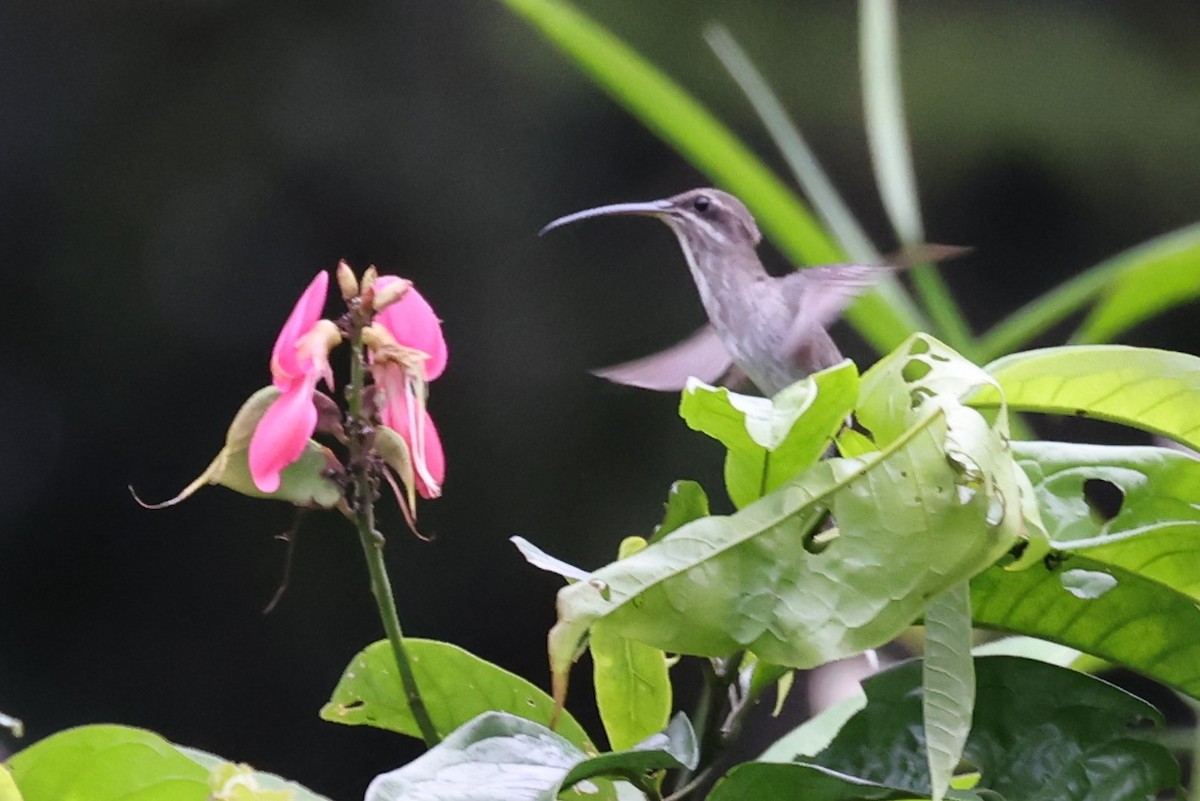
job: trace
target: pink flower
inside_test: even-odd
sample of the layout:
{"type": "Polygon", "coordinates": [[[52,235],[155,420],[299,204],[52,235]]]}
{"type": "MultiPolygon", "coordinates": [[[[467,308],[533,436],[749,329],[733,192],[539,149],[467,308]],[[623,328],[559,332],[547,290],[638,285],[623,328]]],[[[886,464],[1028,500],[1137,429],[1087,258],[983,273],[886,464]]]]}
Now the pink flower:
{"type": "Polygon", "coordinates": [[[312,397],[318,382],[323,379],[332,390],[333,381],[328,359],[329,349],[341,339],[332,322],[319,319],[325,303],[329,274],[322,272],[316,276],[302,295],[281,330],[274,347],[271,361],[272,383],[282,392],[267,410],[254,430],[249,447],[249,467],[255,486],[267,494],[279,489],[281,472],[301,456],[317,425],[318,413],[312,397]]]}
{"type": "MultiPolygon", "coordinates": [[[[383,328],[388,336],[376,339],[371,349],[372,369],[379,394],[378,403],[382,423],[399,434],[408,446],[413,466],[413,477],[418,493],[427,499],[440,496],[445,474],[445,457],[439,435],[425,407],[427,383],[441,375],[445,368],[448,354],[440,323],[430,304],[411,286],[401,297],[377,314],[375,322],[383,328]]],[[[376,292],[402,279],[395,276],[380,276],[375,283],[376,292]]]]}

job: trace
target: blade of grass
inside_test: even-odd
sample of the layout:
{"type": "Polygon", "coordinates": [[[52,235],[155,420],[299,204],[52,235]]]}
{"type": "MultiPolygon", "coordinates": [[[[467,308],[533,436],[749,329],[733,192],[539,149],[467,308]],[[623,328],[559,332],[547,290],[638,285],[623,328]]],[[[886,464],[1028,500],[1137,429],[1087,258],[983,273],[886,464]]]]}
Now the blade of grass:
{"type": "MultiPolygon", "coordinates": [[[[883,205],[902,247],[914,247],[924,243],[924,232],[904,115],[903,98],[900,78],[896,10],[894,0],[860,0],[860,52],[865,120],[871,157],[883,205]]],[[[936,266],[931,264],[914,267],[912,271],[915,288],[940,337],[968,358],[974,360],[976,347],[971,333],[936,266]]]]}
{"type": "MultiPolygon", "coordinates": [[[[726,27],[719,24],[709,24],[705,30],[705,39],[726,70],[742,90],[782,155],[798,185],[811,201],[817,214],[852,262],[871,264],[881,263],[882,257],[836,189],[798,128],[768,84],[726,27]]],[[[906,316],[919,321],[921,313],[900,282],[891,277],[880,285],[879,291],[893,308],[904,307],[906,316]]],[[[922,320],[918,327],[927,327],[922,320]]]]}
{"type": "MultiPolygon", "coordinates": [[[[762,228],[787,257],[798,265],[842,260],[843,252],[815,219],[800,199],[724,125],[673,81],[608,31],[562,0],[502,0],[513,11],[532,24],[546,38],[569,56],[589,77],[646,126],[717,183],[740,197],[755,215],[762,228]]],[[[890,350],[921,323],[902,306],[891,306],[875,291],[856,304],[846,316],[873,347],[890,350]]]]}
{"type": "MultiPolygon", "coordinates": [[[[1125,316],[1120,327],[1086,322],[1071,340],[1090,344],[1101,341],[1154,313],[1195,297],[1197,289],[1193,278],[1191,291],[1174,291],[1156,296],[1161,280],[1155,277],[1162,271],[1176,274],[1163,277],[1169,282],[1178,278],[1178,267],[1182,264],[1191,267],[1194,275],[1196,265],[1200,265],[1200,225],[1193,225],[1160,236],[1118,254],[1086,270],[1017,310],[982,336],[979,343],[979,361],[986,362],[1015,351],[1069,316],[1077,312],[1112,287],[1109,304],[1120,302],[1120,296],[1135,295],[1138,303],[1145,308],[1145,314],[1125,316]]],[[[1088,320],[1092,321],[1102,312],[1099,307],[1088,320]]]]}

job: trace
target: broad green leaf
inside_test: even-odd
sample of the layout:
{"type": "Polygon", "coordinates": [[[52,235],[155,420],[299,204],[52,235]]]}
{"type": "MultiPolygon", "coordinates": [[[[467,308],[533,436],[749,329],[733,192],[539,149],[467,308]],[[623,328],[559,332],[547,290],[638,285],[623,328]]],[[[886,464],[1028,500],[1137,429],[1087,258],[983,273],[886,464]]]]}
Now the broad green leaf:
{"type": "Polygon", "coordinates": [[[303,507],[333,508],[343,495],[340,488],[330,476],[330,467],[337,462],[331,451],[314,440],[309,440],[299,458],[282,471],[280,487],[274,493],[263,493],[253,482],[248,465],[248,448],[255,427],[281,392],[272,386],[260,389],[247,399],[232,421],[227,433],[225,445],[205,471],[174,497],[161,503],[145,504],[135,496],[139,503],[154,509],[172,506],[184,501],[206,485],[222,485],[246,496],[284,501],[303,507]]]}
{"type": "Polygon", "coordinates": [[[1103,289],[1100,298],[1072,338],[1077,343],[1096,343],[1109,341],[1133,326],[1166,310],[1200,297],[1200,225],[1193,225],[1150,241],[1138,247],[1120,254],[1096,269],[1112,273],[1112,278],[1103,289]]]}
{"type": "Polygon", "coordinates": [[[726,486],[731,499],[739,509],[777,489],[819,458],[853,409],[858,396],[858,372],[852,361],[844,362],[812,375],[786,388],[770,399],[739,394],[691,379],[681,396],[680,414],[690,427],[714,437],[728,448],[725,469],[726,486]]]}
{"type": "Polygon", "coordinates": [[[1200,461],[1178,451],[1154,447],[1107,446],[1044,442],[1014,443],[1015,458],[1029,476],[1055,549],[1079,552],[1096,562],[1122,567],[1200,600],[1200,505],[1200,461]],[[1110,508],[1098,508],[1099,501],[1110,508]]]}
{"type": "Polygon", "coordinates": [[[236,764],[203,750],[176,745],[177,750],[207,770],[209,774],[209,783],[214,799],[234,801],[304,801],[330,801],[326,797],[315,793],[303,786],[271,773],[254,770],[245,764],[236,764]]]}
{"type": "Polygon", "coordinates": [[[862,459],[832,459],[818,463],[788,485],[731,516],[711,516],[687,525],[635,555],[594,572],[589,580],[563,588],[558,595],[559,620],[549,638],[556,699],[565,697],[566,675],[579,643],[597,620],[606,619],[624,635],[672,652],[716,656],[747,649],[770,663],[807,668],[887,642],[920,614],[929,598],[990,565],[1016,542],[1021,526],[1017,492],[1011,481],[1016,470],[999,437],[978,414],[943,397],[926,405],[925,417],[881,452],[862,459]],[[948,440],[970,457],[984,478],[975,493],[965,497],[956,490],[963,476],[945,457],[948,440]],[[835,539],[819,553],[808,553],[803,541],[827,508],[840,526],[835,539]]]}
{"type": "Polygon", "coordinates": [[[758,762],[790,762],[801,756],[814,756],[829,745],[835,735],[849,719],[866,705],[866,696],[859,691],[820,712],[776,741],[758,758],[758,762]]]}
{"type": "MultiPolygon", "coordinates": [[[[1003,798],[1066,801],[1139,801],[1178,788],[1179,770],[1166,747],[1144,740],[1135,729],[1147,723],[1162,725],[1162,715],[1146,702],[1091,676],[1033,660],[1010,657],[984,657],[976,660],[977,693],[975,721],[965,748],[965,757],[981,774],[974,791],[990,790],[1003,798]]],[[[920,665],[911,661],[864,681],[867,706],[844,725],[828,748],[807,762],[859,779],[927,795],[930,788],[919,719],[921,714],[920,665]]]]}
{"type": "MultiPolygon", "coordinates": [[[[670,718],[672,694],[666,654],[662,650],[625,638],[600,621],[592,630],[589,642],[593,665],[593,677],[597,706],[612,750],[619,751],[633,746],[666,727],[670,718]]],[[[623,540],[618,558],[623,559],[645,548],[647,542],[638,536],[623,540]]]]}
{"type": "Polygon", "coordinates": [[[933,801],[941,801],[961,760],[971,726],[975,694],[974,662],[971,651],[972,641],[971,611],[968,584],[964,580],[933,601],[925,612],[925,649],[922,664],[922,712],[928,765],[933,801]]]}
{"type": "MultiPolygon", "coordinates": [[[[1071,346],[1028,351],[999,359],[985,368],[998,382],[1011,410],[1092,417],[1117,422],[1158,433],[1194,448],[1200,448],[1200,374],[1200,358],[1192,355],[1154,349],[1111,345],[1103,346],[1071,346]]],[[[997,406],[1002,399],[995,387],[984,387],[970,402],[975,407],[997,406]]]]}
{"type": "Polygon", "coordinates": [[[695,520],[710,515],[707,495],[697,482],[685,480],[673,482],[668,495],[663,522],[655,528],[650,538],[651,543],[659,540],[682,526],[695,520]]]}
{"type": "Polygon", "coordinates": [[[426,801],[553,801],[561,789],[596,776],[631,777],[653,771],[695,764],[695,740],[686,721],[630,750],[605,754],[590,760],[572,743],[543,725],[502,712],[488,712],[471,720],[419,758],[398,769],[374,778],[366,791],[365,801],[396,801],[419,798],[426,801]]]}
{"type": "Polygon", "coordinates": [[[38,742],[13,756],[7,763],[24,801],[204,801],[209,797],[208,771],[187,757],[160,736],[146,730],[114,725],[91,725],[62,731],[38,742]]]}
{"type": "MultiPolygon", "coordinates": [[[[546,693],[526,680],[449,643],[409,637],[406,641],[416,680],[433,723],[439,735],[445,736],[483,712],[500,711],[541,723],[549,723],[554,704],[546,693]]],[[[369,646],[353,658],[320,714],[324,720],[351,725],[369,725],[416,737],[420,735],[396,671],[394,659],[387,641],[379,641],[369,646]]],[[[559,715],[557,731],[571,743],[586,751],[595,750],[585,732],[568,713],[559,715]]]]}
{"type": "Polygon", "coordinates": [[[0,764],[0,801],[23,801],[21,794],[7,768],[0,764]]]}
{"type": "Polygon", "coordinates": [[[1087,558],[1087,550],[1067,557],[1065,563],[1051,556],[1041,565],[1014,572],[994,567],[971,579],[973,618],[977,626],[1027,635],[1058,643],[1131,668],[1195,698],[1200,698],[1200,612],[1195,599],[1150,578],[1087,558]],[[1068,569],[1082,569],[1107,573],[1116,579],[1116,587],[1095,599],[1079,599],[1062,586],[1061,574],[1068,569]]]}
{"type": "MultiPolygon", "coordinates": [[[[604,28],[562,0],[505,0],[506,5],[537,28],[547,39],[567,54],[586,74],[635,117],[719,185],[741,198],[755,215],[760,226],[785,255],[797,265],[842,261],[842,253],[795,194],[725,126],[682,88],[604,28]]],[[[847,317],[874,346],[882,351],[893,348],[906,334],[923,326],[911,302],[893,279],[857,301],[847,312],[847,317]]]]}

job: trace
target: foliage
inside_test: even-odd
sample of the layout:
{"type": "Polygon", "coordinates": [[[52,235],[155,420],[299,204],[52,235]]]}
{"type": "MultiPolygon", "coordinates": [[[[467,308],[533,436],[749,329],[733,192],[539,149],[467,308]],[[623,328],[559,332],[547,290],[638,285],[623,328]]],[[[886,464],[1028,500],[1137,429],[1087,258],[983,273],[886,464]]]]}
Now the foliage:
{"type": "MultiPolygon", "coordinates": [[[[1200,584],[1194,569],[1200,546],[1200,460],[1168,448],[1030,441],[1014,411],[1108,420],[1200,448],[1200,359],[1182,353],[1100,344],[1130,326],[1200,295],[1200,230],[1192,226],[1135,248],[1083,273],[976,339],[933,265],[914,268],[915,298],[895,280],[886,281],[847,314],[866,339],[886,354],[865,373],[844,361],[763,399],[692,381],[679,399],[683,422],[725,446],[724,491],[737,511],[713,515],[705,488],[686,480],[670,487],[661,524],[646,538],[625,538],[614,562],[591,570],[568,565],[520,537],[512,540],[531,565],[566,577],[548,643],[552,693],[451,643],[404,637],[381,553],[373,508],[381,486],[390,486],[414,529],[416,496],[436,498],[445,458],[423,402],[447,355],[434,311],[401,278],[337,271],[347,311],[337,322],[319,319],[328,276],[318,276],[282,331],[272,367],[274,385],[251,396],[235,419],[216,461],[169,506],[208,483],[345,515],[357,530],[386,636],[352,658],[320,717],[424,739],[428,753],[373,780],[367,801],[422,799],[684,798],[716,778],[711,799],[1137,799],[1179,790],[1176,758],[1152,736],[1164,719],[1151,705],[1084,673],[1051,664],[1079,654],[1131,668],[1200,700],[1200,584]],[[793,674],[885,644],[916,623],[925,626],[925,656],[869,678],[862,697],[849,699],[779,739],[761,758],[713,775],[765,691],[786,695],[793,674]],[[589,649],[607,753],[565,709],[571,666],[589,649]],[[690,658],[705,674],[705,690],[693,715],[672,714],[674,655],[690,658]],[[346,411],[311,389],[330,374],[326,356],[344,338],[352,344],[346,411]],[[972,626],[1028,635],[1019,647],[1038,660],[971,652],[972,626]],[[1071,347],[1010,352],[1092,303],[1071,347]],[[288,452],[278,489],[267,493],[250,453],[270,428],[272,456],[288,452]],[[398,312],[404,297],[419,305],[420,319],[398,312]],[[303,421],[304,427],[262,423],[270,416],[303,421]],[[311,437],[328,437],[344,456],[311,437]]],[[[700,103],[616,37],[561,0],[504,0],[625,107],[716,182],[739,195],[794,266],[846,257],[873,262],[879,256],[829,184],[799,133],[728,32],[710,29],[708,40],[752,100],[816,208],[815,213],[700,103]]],[[[302,786],[127,726],[95,725],[61,731],[18,752],[0,769],[0,800],[321,801],[302,786]]],[[[904,124],[894,3],[862,0],[862,52],[868,139],[885,209],[903,246],[919,250],[924,235],[904,124]]]]}

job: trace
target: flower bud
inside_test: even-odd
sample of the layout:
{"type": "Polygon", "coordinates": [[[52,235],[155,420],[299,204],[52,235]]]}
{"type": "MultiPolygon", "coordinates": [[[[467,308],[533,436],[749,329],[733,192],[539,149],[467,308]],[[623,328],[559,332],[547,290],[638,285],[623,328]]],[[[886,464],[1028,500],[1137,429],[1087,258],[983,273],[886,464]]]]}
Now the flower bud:
{"type": "Polygon", "coordinates": [[[381,285],[377,283],[372,305],[375,312],[380,312],[401,299],[412,288],[412,282],[404,279],[387,282],[381,285]]]}
{"type": "Polygon", "coordinates": [[[336,271],[337,282],[343,299],[348,302],[353,298],[358,297],[360,291],[358,281],[352,269],[345,260],[341,260],[338,264],[336,271]]]}

